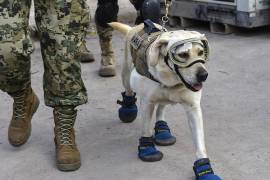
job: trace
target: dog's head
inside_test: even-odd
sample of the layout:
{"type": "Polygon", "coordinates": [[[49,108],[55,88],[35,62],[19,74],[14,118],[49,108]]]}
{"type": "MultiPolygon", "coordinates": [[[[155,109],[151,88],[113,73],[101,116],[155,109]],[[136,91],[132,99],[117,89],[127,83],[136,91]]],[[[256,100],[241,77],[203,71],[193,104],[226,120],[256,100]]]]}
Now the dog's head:
{"type": "Polygon", "coordinates": [[[179,82],[183,83],[187,88],[195,92],[201,90],[203,82],[207,79],[208,73],[204,65],[208,61],[209,53],[209,49],[208,42],[204,35],[197,32],[191,31],[185,31],[181,30],[177,31],[166,32],[162,33],[158,39],[154,42],[150,49],[149,57],[149,71],[154,75],[165,85],[169,87],[179,84],[179,82]]]}

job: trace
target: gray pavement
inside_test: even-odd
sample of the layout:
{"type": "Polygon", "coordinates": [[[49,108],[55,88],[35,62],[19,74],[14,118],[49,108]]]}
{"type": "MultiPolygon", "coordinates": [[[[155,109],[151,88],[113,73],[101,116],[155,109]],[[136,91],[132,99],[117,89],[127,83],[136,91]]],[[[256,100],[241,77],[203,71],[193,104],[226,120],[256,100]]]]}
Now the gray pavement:
{"type": "MultiPolygon", "coordinates": [[[[118,61],[117,69],[118,75],[112,78],[100,78],[97,74],[100,58],[100,52],[96,35],[89,37],[87,41],[89,47],[93,52],[96,58],[96,62],[89,64],[82,64],[83,76],[89,95],[89,103],[79,107],[78,120],[76,124],[77,134],[77,142],[81,150],[82,166],[77,172],[64,173],[57,170],[55,166],[55,159],[53,137],[53,123],[52,110],[44,105],[42,86],[42,77],[43,71],[39,45],[35,42],[36,50],[32,56],[32,83],[34,88],[41,100],[41,105],[33,119],[33,127],[32,136],[26,144],[18,149],[9,145],[7,139],[7,130],[12,111],[12,100],[5,94],[0,91],[0,180],[110,180],[193,180],[192,164],[194,160],[194,150],[185,114],[180,105],[168,107],[167,119],[177,139],[177,143],[173,146],[160,148],[165,155],[162,161],[154,163],[143,163],[136,157],[138,140],[141,130],[142,123],[140,117],[133,124],[124,124],[119,121],[117,114],[118,106],[115,101],[120,98],[122,87],[120,77],[120,63],[123,59],[123,36],[115,31],[113,43],[118,61]]],[[[214,170],[225,180],[269,180],[270,172],[270,99],[269,95],[270,89],[270,40],[270,28],[262,28],[229,35],[210,34],[207,28],[201,26],[193,29],[206,34],[211,44],[211,60],[208,65],[209,69],[209,78],[204,88],[202,103],[205,125],[207,148],[214,170]]],[[[135,16],[135,12],[126,0],[120,0],[120,20],[131,23],[135,16]]],[[[92,14],[95,2],[90,1],[92,14]]]]}

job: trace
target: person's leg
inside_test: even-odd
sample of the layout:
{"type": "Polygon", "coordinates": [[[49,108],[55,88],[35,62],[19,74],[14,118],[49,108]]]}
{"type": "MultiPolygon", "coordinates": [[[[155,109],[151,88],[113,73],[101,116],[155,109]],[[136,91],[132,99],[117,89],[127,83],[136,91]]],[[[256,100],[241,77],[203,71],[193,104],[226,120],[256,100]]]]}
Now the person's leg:
{"type": "Polygon", "coordinates": [[[149,19],[155,23],[159,23],[160,21],[160,1],[158,0],[130,0],[130,1],[133,5],[137,11],[138,16],[137,17],[135,23],[135,24],[139,24],[143,22],[144,20],[149,19]]]}
{"type": "Polygon", "coordinates": [[[76,106],[87,103],[87,98],[86,89],[82,80],[79,56],[79,51],[83,43],[85,36],[84,32],[87,28],[89,23],[89,11],[88,11],[85,0],[35,0],[36,22],[41,35],[41,48],[44,64],[44,87],[45,103],[46,105],[54,108],[55,134],[56,156],[56,164],[59,169],[65,171],[70,171],[78,169],[81,163],[80,158],[80,154],[75,142],[74,125],[77,113],[76,106]]]}
{"type": "MultiPolygon", "coordinates": [[[[30,15],[29,26],[30,34],[31,38],[36,39],[36,40],[40,38],[39,30],[37,28],[34,18],[34,11],[31,10],[34,9],[34,1],[32,0],[30,15]]],[[[81,47],[80,52],[80,56],[79,58],[82,63],[94,62],[95,61],[94,57],[92,53],[89,49],[86,44],[86,42],[84,39],[83,45],[81,47]]],[[[86,7],[86,11],[88,11],[88,6],[84,6],[86,7]]],[[[89,11],[89,15],[90,17],[90,13],[89,11]]],[[[91,21],[91,16],[90,19],[91,21]]]]}
{"type": "Polygon", "coordinates": [[[33,46],[28,34],[27,27],[28,29],[28,16],[31,1],[17,1],[16,3],[7,1],[8,2],[1,5],[2,11],[0,14],[0,33],[1,31],[0,40],[0,89],[9,94],[14,99],[13,108],[13,113],[8,132],[8,138],[11,145],[19,146],[25,143],[29,138],[31,131],[31,119],[38,106],[39,102],[31,87],[30,72],[30,55],[33,50],[33,46]]]}
{"type": "Polygon", "coordinates": [[[84,42],[84,46],[83,44],[80,54],[80,61],[83,63],[93,62],[95,61],[94,56],[90,50],[88,48],[86,44],[86,42],[84,42]]]}
{"type": "MultiPolygon", "coordinates": [[[[80,50],[80,61],[83,63],[93,62],[95,61],[94,57],[92,53],[87,46],[86,41],[84,40],[80,50]]],[[[89,15],[89,20],[90,18],[89,25],[91,22],[90,23],[91,19],[91,16],[90,11],[88,11],[89,8],[86,3],[85,8],[87,9],[84,9],[90,13],[88,13],[89,15]]]]}
{"type": "Polygon", "coordinates": [[[113,50],[112,47],[112,33],[113,29],[107,25],[108,22],[117,21],[117,16],[119,8],[118,5],[118,0],[98,0],[98,4],[97,9],[95,15],[95,20],[100,43],[101,53],[101,65],[99,71],[99,75],[103,77],[107,77],[114,76],[116,75],[115,66],[116,63],[113,50]]]}

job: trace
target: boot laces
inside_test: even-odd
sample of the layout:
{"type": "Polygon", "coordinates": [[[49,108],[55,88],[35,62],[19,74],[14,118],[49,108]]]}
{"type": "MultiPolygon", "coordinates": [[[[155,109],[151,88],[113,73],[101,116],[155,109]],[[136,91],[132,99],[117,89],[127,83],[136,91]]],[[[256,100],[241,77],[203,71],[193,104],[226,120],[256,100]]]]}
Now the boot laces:
{"type": "Polygon", "coordinates": [[[74,145],[74,143],[72,137],[73,132],[72,131],[74,123],[76,117],[76,113],[72,115],[68,115],[58,112],[58,121],[57,130],[58,134],[60,137],[60,144],[63,145],[74,145]]]}
{"type": "Polygon", "coordinates": [[[21,93],[17,95],[13,96],[14,100],[14,119],[16,120],[21,119],[25,119],[26,115],[26,107],[25,96],[26,96],[24,92],[22,93],[21,93]]]}

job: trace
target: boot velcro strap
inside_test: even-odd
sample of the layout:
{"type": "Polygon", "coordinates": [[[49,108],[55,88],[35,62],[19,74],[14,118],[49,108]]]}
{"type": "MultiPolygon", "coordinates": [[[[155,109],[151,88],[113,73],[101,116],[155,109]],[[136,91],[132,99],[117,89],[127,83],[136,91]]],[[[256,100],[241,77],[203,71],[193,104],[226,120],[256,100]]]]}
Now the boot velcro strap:
{"type": "Polygon", "coordinates": [[[127,96],[126,97],[125,92],[122,92],[123,101],[117,100],[117,104],[119,104],[123,106],[124,107],[129,107],[134,106],[137,100],[137,99],[136,96],[135,98],[136,94],[135,92],[133,96],[127,96]]]}
{"type": "Polygon", "coordinates": [[[202,159],[201,159],[195,162],[193,168],[195,174],[197,178],[203,176],[207,174],[214,174],[214,173],[211,167],[210,160],[208,158],[204,158],[202,159]]]}
{"type": "Polygon", "coordinates": [[[154,147],[155,146],[153,140],[153,138],[151,137],[141,137],[139,141],[139,147],[154,147]]]}
{"type": "Polygon", "coordinates": [[[161,131],[169,131],[170,133],[170,130],[167,123],[168,122],[162,121],[161,120],[157,122],[155,126],[155,133],[157,133],[161,131]]]}
{"type": "Polygon", "coordinates": [[[139,157],[142,158],[146,156],[149,156],[154,155],[160,152],[155,148],[155,147],[152,137],[141,137],[139,141],[138,152],[139,157]]]}

